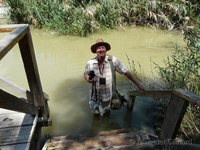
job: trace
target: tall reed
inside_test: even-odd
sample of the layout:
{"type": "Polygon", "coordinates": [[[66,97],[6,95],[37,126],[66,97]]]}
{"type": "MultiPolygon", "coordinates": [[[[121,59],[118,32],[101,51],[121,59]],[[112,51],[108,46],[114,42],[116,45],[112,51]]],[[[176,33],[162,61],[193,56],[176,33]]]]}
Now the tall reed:
{"type": "Polygon", "coordinates": [[[8,5],[10,9],[10,18],[13,23],[27,23],[32,24],[37,27],[45,27],[51,30],[57,31],[63,34],[86,36],[91,33],[93,33],[103,29],[112,29],[120,26],[127,25],[141,25],[154,26],[169,30],[176,29],[182,29],[186,25],[192,25],[193,21],[199,14],[199,2],[196,0],[187,1],[169,0],[127,0],[129,1],[123,0],[14,0],[4,0],[8,5]]]}
{"type": "MultiPolygon", "coordinates": [[[[200,27],[192,29],[187,29],[185,32],[185,39],[187,43],[187,47],[184,49],[180,49],[180,47],[176,46],[176,51],[173,53],[171,57],[166,60],[165,61],[165,67],[161,67],[157,66],[159,70],[162,79],[170,85],[170,88],[182,88],[188,91],[190,91],[198,95],[200,95],[200,35],[200,27]]],[[[190,104],[187,111],[186,116],[185,114],[183,122],[181,125],[181,132],[184,136],[197,142],[200,143],[200,137],[199,139],[200,131],[200,106],[194,105],[195,104],[190,104]]]]}

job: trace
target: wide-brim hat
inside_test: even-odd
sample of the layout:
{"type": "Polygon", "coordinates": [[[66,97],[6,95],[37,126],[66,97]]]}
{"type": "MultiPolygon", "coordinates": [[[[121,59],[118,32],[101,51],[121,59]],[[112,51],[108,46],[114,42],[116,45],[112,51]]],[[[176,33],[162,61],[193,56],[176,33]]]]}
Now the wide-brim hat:
{"type": "Polygon", "coordinates": [[[109,51],[111,48],[110,44],[106,42],[103,41],[103,39],[97,39],[96,43],[91,46],[91,49],[92,53],[96,53],[96,48],[99,46],[105,46],[106,47],[106,51],[109,51]]]}

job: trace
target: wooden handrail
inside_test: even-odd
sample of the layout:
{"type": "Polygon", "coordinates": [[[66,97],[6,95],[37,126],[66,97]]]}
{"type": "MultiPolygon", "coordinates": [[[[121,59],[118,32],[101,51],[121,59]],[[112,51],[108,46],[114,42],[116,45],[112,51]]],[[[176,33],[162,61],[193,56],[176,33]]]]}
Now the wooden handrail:
{"type": "Polygon", "coordinates": [[[164,97],[162,98],[166,97],[164,98],[170,98],[171,96],[172,90],[146,90],[143,92],[141,92],[137,90],[131,90],[133,91],[128,91],[128,95],[133,96],[137,96],[152,97],[161,97],[159,98],[164,97]]]}
{"type": "Polygon", "coordinates": [[[175,89],[174,91],[173,89],[173,94],[177,95],[178,96],[191,103],[196,104],[200,106],[200,96],[198,96],[188,91],[186,91],[182,89],[175,89]]]}
{"type": "MultiPolygon", "coordinates": [[[[7,32],[11,31],[11,33],[4,38],[5,39],[0,40],[0,61],[18,42],[20,49],[21,55],[23,62],[29,87],[30,88],[30,92],[24,90],[18,89],[14,86],[13,85],[9,85],[9,89],[7,86],[7,90],[12,90],[12,88],[15,88],[15,92],[19,91],[20,95],[26,99],[32,100],[32,104],[39,108],[44,119],[48,119],[49,117],[49,109],[47,101],[48,97],[48,95],[44,93],[42,88],[37,65],[33,46],[32,39],[29,26],[28,24],[21,24],[19,25],[0,25],[0,32],[7,32]],[[30,99],[28,98],[31,97],[30,99]]],[[[14,99],[18,97],[13,98],[14,99]]],[[[13,96],[15,95],[10,95],[13,96]]]]}
{"type": "Polygon", "coordinates": [[[165,118],[162,124],[161,130],[158,137],[160,141],[161,140],[170,139],[174,139],[176,136],[179,128],[183,119],[185,113],[187,109],[189,102],[200,106],[200,96],[198,96],[190,92],[186,91],[182,89],[176,89],[172,90],[147,90],[144,92],[143,93],[139,91],[129,91],[128,93],[130,98],[128,102],[128,109],[131,110],[133,109],[134,104],[136,96],[155,97],[165,97],[170,99],[166,113],[165,118]]]}
{"type": "Polygon", "coordinates": [[[0,25],[0,32],[11,32],[17,28],[25,26],[27,26],[27,24],[11,24],[7,25],[0,25]]]}
{"type": "Polygon", "coordinates": [[[19,98],[22,98],[27,100],[28,101],[30,102],[28,103],[33,103],[32,96],[30,92],[30,91],[24,89],[9,81],[2,78],[0,78],[0,89],[1,89],[7,92],[8,93],[9,93],[19,98]]]}
{"type": "MultiPolygon", "coordinates": [[[[28,30],[28,25],[20,25],[19,27],[15,29],[8,35],[4,38],[5,39],[0,40],[0,60],[16,45],[27,32],[28,30]]],[[[5,28],[4,26],[0,26],[0,29],[4,29],[5,28]]],[[[10,27],[11,29],[15,26],[7,26],[10,27]]]]}
{"type": "Polygon", "coordinates": [[[0,89],[0,107],[3,108],[16,111],[22,112],[35,115],[38,113],[38,109],[34,105],[30,104],[24,99],[17,98],[17,97],[6,92],[0,89]]]}

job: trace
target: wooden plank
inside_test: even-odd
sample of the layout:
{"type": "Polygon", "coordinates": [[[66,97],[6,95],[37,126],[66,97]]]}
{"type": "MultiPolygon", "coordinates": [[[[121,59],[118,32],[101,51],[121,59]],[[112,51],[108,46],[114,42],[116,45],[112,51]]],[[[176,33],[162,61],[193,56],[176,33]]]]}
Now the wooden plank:
{"type": "Polygon", "coordinates": [[[10,29],[8,30],[14,29],[28,25],[29,24],[7,24],[5,25],[0,25],[0,29],[3,29],[1,30],[6,29],[10,29]]]}
{"type": "Polygon", "coordinates": [[[28,25],[23,25],[19,27],[14,30],[8,35],[4,38],[5,39],[0,40],[0,61],[12,48],[13,47],[14,47],[19,40],[24,36],[28,29],[28,25]]]}
{"type": "Polygon", "coordinates": [[[36,115],[34,121],[31,132],[30,131],[29,138],[30,143],[31,141],[30,150],[35,150],[39,149],[39,147],[41,136],[41,126],[40,128],[37,124],[38,119],[38,115],[36,115]]]}
{"type": "Polygon", "coordinates": [[[10,32],[14,30],[15,29],[17,28],[5,28],[7,27],[3,28],[0,27],[0,31],[1,33],[4,32],[10,32]]]}
{"type": "Polygon", "coordinates": [[[49,118],[49,110],[47,101],[45,101],[40,79],[37,65],[36,60],[35,54],[30,31],[28,31],[24,37],[19,41],[19,45],[21,54],[23,61],[25,70],[29,85],[30,90],[33,96],[34,102],[35,105],[41,108],[41,110],[45,113],[43,114],[45,118],[45,119],[49,118]]]}
{"type": "Polygon", "coordinates": [[[175,138],[181,123],[185,113],[188,105],[189,103],[190,102],[186,101],[180,97],[176,95],[172,94],[172,98],[169,103],[166,114],[166,116],[163,122],[160,133],[158,138],[161,140],[172,139],[174,139],[175,138]]]}
{"type": "Polygon", "coordinates": [[[4,114],[0,115],[0,128],[7,128],[19,126],[30,125],[34,124],[34,119],[35,117],[33,115],[22,113],[15,112],[15,113],[4,114]]]}
{"type": "MultiPolygon", "coordinates": [[[[38,117],[37,115],[34,117],[30,118],[30,115],[25,114],[23,122],[22,121],[21,126],[11,126],[4,128],[0,128],[0,149],[1,147],[6,148],[12,148],[13,146],[20,149],[21,148],[24,146],[25,146],[23,149],[31,150],[29,149],[32,148],[33,144],[36,140],[33,136],[36,135],[35,137],[39,138],[38,134],[41,134],[41,131],[36,133],[36,129],[38,117]],[[22,142],[25,145],[21,145],[22,142]],[[29,116],[28,117],[28,118],[25,117],[29,116]]],[[[38,141],[36,142],[38,142],[37,144],[40,142],[38,141]]],[[[34,150],[37,148],[33,148],[34,150]]],[[[18,125],[18,123],[15,124],[18,125]]],[[[21,117],[23,117],[22,115],[21,117]]],[[[17,148],[16,150],[18,150],[17,148]]]]}
{"type": "Polygon", "coordinates": [[[30,144],[31,143],[25,143],[21,144],[17,144],[11,145],[0,146],[0,150],[29,150],[30,144]]]}
{"type": "Polygon", "coordinates": [[[52,120],[50,119],[46,120],[38,119],[37,124],[39,127],[51,126],[52,124],[52,120]]]}
{"type": "Polygon", "coordinates": [[[136,97],[136,96],[129,95],[128,104],[127,102],[127,107],[129,111],[132,111],[133,109],[136,97]]]}
{"type": "Polygon", "coordinates": [[[12,95],[0,89],[0,107],[3,108],[16,111],[22,112],[30,114],[32,114],[36,115],[38,112],[37,107],[34,106],[34,105],[27,103],[27,101],[20,99],[15,96],[12,95]]]}
{"type": "Polygon", "coordinates": [[[19,98],[22,98],[28,100],[30,102],[32,101],[32,97],[30,92],[24,89],[9,81],[2,78],[0,78],[0,89],[1,89],[7,92],[8,93],[9,93],[19,98]]]}
{"type": "Polygon", "coordinates": [[[31,141],[29,137],[30,137],[30,134],[32,130],[32,125],[28,126],[14,127],[8,128],[4,128],[0,129],[0,146],[4,145],[17,144],[25,143],[29,142],[30,143],[31,141]]]}
{"type": "Polygon", "coordinates": [[[190,92],[186,91],[182,89],[175,89],[174,91],[173,89],[173,94],[177,95],[185,100],[186,100],[192,103],[196,104],[200,106],[200,96],[198,96],[190,92]]]}
{"type": "Polygon", "coordinates": [[[18,112],[6,109],[0,108],[0,115],[11,114],[19,113],[24,114],[22,112],[18,112]]]}
{"type": "Polygon", "coordinates": [[[151,97],[170,98],[171,96],[172,90],[146,90],[143,92],[137,91],[139,90],[135,90],[133,91],[128,91],[128,95],[133,96],[138,96],[151,97]]]}

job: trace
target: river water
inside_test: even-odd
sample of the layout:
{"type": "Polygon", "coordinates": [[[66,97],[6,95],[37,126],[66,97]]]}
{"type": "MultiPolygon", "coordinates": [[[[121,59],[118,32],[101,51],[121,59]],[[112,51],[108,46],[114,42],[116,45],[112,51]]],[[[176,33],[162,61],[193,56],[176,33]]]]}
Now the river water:
{"type": "MultiPolygon", "coordinates": [[[[146,76],[157,75],[156,71],[152,62],[163,65],[163,59],[170,55],[174,50],[175,44],[184,45],[183,37],[177,33],[139,27],[141,28],[127,28],[116,30],[110,30],[105,32],[92,35],[88,37],[62,36],[51,34],[40,30],[32,29],[31,31],[41,80],[43,89],[50,97],[49,105],[53,122],[53,126],[44,129],[44,134],[49,134],[53,136],[72,134],[94,132],[102,130],[124,128],[128,128],[130,127],[154,132],[152,122],[151,103],[151,99],[138,98],[132,113],[130,113],[124,108],[120,110],[111,112],[110,118],[105,118],[97,120],[94,120],[88,106],[88,85],[83,78],[83,74],[86,62],[91,58],[96,56],[90,52],[90,46],[95,42],[97,38],[102,38],[111,44],[111,50],[107,53],[117,57],[128,67],[130,66],[126,56],[135,61],[137,72],[143,72],[146,76]]],[[[16,45],[2,60],[0,63],[0,77],[7,79],[28,90],[28,86],[18,48],[16,45]]],[[[130,89],[129,82],[119,74],[118,77],[118,88],[124,95],[130,89]]],[[[0,33],[0,39],[1,39],[8,34],[0,33]]]]}

